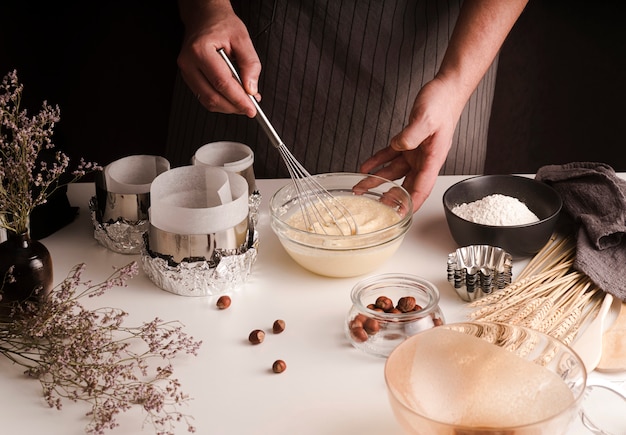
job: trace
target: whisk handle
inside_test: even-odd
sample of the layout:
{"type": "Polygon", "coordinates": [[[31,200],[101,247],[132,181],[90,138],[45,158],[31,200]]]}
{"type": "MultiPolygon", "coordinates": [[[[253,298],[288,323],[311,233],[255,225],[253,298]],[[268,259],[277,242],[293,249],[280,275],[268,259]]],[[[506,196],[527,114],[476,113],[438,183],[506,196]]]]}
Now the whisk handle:
{"type": "MultiPolygon", "coordinates": [[[[255,107],[257,115],[255,117],[261,127],[269,138],[272,144],[277,148],[284,146],[284,144],[280,137],[261,108],[259,104],[253,95],[247,94],[255,107]]],[[[223,48],[217,50],[228,66],[233,76],[239,83],[243,87],[242,81],[235,67],[225,52],[223,48]]]]}
{"type": "Polygon", "coordinates": [[[285,146],[280,137],[274,128],[270,123],[264,112],[263,112],[254,96],[250,95],[250,98],[254,105],[256,109],[257,113],[255,118],[261,127],[269,138],[273,146],[280,148],[285,146]]]}

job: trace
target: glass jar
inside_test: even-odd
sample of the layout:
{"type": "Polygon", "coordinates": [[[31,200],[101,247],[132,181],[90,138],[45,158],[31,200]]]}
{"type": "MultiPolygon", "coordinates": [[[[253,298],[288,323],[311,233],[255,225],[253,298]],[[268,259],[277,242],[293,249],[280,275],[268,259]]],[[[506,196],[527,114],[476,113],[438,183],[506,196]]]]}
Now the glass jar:
{"type": "Polygon", "coordinates": [[[383,274],[367,278],[357,283],[351,291],[352,306],[347,315],[345,325],[346,336],[354,347],[372,355],[387,357],[396,346],[407,338],[419,332],[445,323],[444,316],[439,306],[439,291],[435,285],[420,277],[403,274],[383,274]]]}

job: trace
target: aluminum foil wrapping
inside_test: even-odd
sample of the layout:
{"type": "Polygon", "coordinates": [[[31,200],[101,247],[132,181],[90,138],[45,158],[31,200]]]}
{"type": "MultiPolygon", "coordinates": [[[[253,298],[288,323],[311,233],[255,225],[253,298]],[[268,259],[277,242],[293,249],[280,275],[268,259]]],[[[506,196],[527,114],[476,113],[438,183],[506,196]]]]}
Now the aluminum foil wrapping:
{"type": "Polygon", "coordinates": [[[207,296],[233,292],[247,280],[257,256],[258,236],[257,231],[250,231],[248,242],[238,250],[231,252],[217,250],[212,258],[195,261],[185,261],[178,263],[174,263],[150,251],[148,239],[144,236],[145,244],[141,257],[143,269],[150,279],[160,288],[175,294],[185,296],[207,296]]]}
{"type": "Polygon", "coordinates": [[[94,238],[103,246],[115,252],[125,254],[140,254],[144,245],[144,241],[143,237],[149,226],[149,219],[143,219],[133,222],[120,218],[113,222],[102,222],[98,218],[98,204],[97,199],[94,195],[89,202],[89,208],[94,229],[94,238]]]}
{"type": "Polygon", "coordinates": [[[256,189],[249,197],[248,205],[249,207],[249,217],[250,223],[255,229],[258,222],[258,212],[262,198],[261,193],[256,189]]]}
{"type": "Polygon", "coordinates": [[[177,263],[150,250],[148,232],[143,235],[141,257],[143,270],[155,285],[162,289],[181,296],[208,296],[229,293],[236,290],[247,281],[257,257],[259,238],[258,233],[255,229],[258,222],[259,210],[262,197],[259,191],[254,191],[248,198],[249,205],[247,241],[237,249],[216,249],[210,259],[193,259],[197,261],[182,261],[177,263]]]}
{"type": "Polygon", "coordinates": [[[471,302],[506,286],[512,282],[512,255],[500,248],[487,245],[472,245],[460,248],[448,255],[447,266],[447,278],[457,293],[464,301],[471,302]]]}

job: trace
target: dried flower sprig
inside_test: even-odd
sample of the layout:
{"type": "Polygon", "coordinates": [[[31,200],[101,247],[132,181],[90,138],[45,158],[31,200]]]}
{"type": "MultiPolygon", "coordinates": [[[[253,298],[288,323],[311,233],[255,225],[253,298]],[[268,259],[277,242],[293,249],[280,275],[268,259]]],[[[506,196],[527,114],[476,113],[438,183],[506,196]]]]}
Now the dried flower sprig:
{"type": "Polygon", "coordinates": [[[117,416],[135,406],[140,406],[146,414],[146,423],[152,424],[157,434],[171,434],[177,422],[185,422],[188,432],[195,432],[190,416],[182,413],[179,407],[191,399],[181,391],[180,382],[173,377],[172,359],[181,354],[196,355],[201,344],[183,331],[183,325],[178,322],[167,322],[157,318],[138,327],[124,326],[127,312],[111,307],[88,309],[81,304],[80,299],[100,296],[112,287],[126,286],[129,279],[138,273],[137,263],[133,262],[116,270],[103,282],[96,284],[82,279],[85,264],[76,265],[64,280],[42,302],[14,304],[11,308],[11,321],[0,324],[0,353],[15,363],[25,367],[25,373],[39,380],[43,388],[43,395],[49,406],[61,409],[63,400],[87,402],[91,408],[86,414],[90,419],[85,432],[92,434],[102,434],[118,425],[117,416]]]}
{"type": "Polygon", "coordinates": [[[60,110],[58,106],[52,106],[44,101],[40,112],[29,118],[27,110],[20,110],[24,85],[20,83],[15,70],[3,77],[0,87],[0,209],[3,213],[0,217],[0,225],[17,234],[25,233],[28,229],[29,217],[34,208],[47,202],[48,198],[59,188],[80,178],[88,172],[101,169],[97,164],[81,160],[67,181],[61,179],[69,166],[69,157],[61,151],[55,151],[51,160],[42,158],[41,151],[55,148],[52,138],[55,124],[60,121],[60,110]]]}

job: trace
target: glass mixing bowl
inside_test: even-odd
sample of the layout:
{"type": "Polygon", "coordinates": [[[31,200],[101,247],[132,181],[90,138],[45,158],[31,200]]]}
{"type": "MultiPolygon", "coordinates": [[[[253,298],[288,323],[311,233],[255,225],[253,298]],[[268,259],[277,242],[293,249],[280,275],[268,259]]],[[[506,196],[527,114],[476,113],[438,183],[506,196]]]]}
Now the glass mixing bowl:
{"type": "MultiPolygon", "coordinates": [[[[301,196],[293,183],[288,183],[274,194],[270,200],[271,226],[287,253],[302,267],[317,274],[330,277],[352,277],[371,272],[380,266],[397,250],[412,222],[413,206],[409,193],[399,185],[391,181],[371,175],[352,173],[329,173],[312,176],[330,193],[337,198],[356,196],[371,199],[374,205],[390,208],[398,218],[396,222],[384,225],[372,231],[346,235],[336,234],[321,234],[291,226],[288,222],[292,216],[302,213],[300,202],[301,196]]],[[[377,213],[369,213],[370,217],[377,213]]]]}
{"type": "Polygon", "coordinates": [[[395,416],[407,433],[417,435],[552,435],[565,434],[577,415],[584,394],[587,378],[583,362],[572,349],[552,337],[524,327],[495,323],[468,322],[448,324],[421,332],[409,338],[396,347],[386,361],[385,376],[389,399],[395,416]]]}

